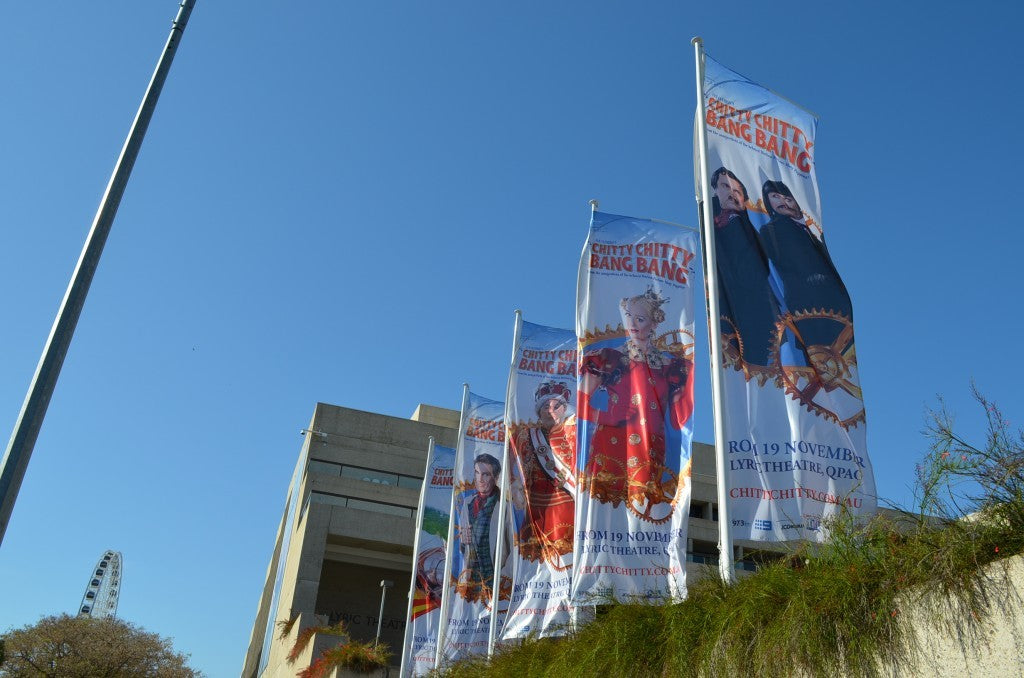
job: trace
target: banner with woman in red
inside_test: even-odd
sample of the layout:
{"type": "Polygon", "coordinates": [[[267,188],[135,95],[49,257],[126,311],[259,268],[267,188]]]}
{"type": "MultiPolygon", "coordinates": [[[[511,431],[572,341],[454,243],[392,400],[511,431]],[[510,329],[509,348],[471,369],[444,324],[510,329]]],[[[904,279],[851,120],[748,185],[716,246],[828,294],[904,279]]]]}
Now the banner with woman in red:
{"type": "Polygon", "coordinates": [[[689,510],[693,396],[693,279],[697,247],[696,230],[663,222],[594,212],[580,267],[577,294],[577,332],[579,344],[576,531],[572,598],[577,604],[613,598],[648,601],[678,600],[685,596],[686,530],[689,510]]]}

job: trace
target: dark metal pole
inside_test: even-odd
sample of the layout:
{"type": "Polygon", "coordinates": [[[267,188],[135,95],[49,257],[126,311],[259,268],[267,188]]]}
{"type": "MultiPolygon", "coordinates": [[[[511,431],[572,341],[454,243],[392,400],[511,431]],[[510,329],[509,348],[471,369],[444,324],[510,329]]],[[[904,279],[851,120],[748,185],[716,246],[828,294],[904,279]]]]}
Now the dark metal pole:
{"type": "Polygon", "coordinates": [[[6,531],[21,484],[90,286],[119,205],[177,48],[196,0],[181,0],[179,10],[172,24],[171,31],[103,196],[79,260],[49,335],[0,467],[0,544],[6,531]]]}

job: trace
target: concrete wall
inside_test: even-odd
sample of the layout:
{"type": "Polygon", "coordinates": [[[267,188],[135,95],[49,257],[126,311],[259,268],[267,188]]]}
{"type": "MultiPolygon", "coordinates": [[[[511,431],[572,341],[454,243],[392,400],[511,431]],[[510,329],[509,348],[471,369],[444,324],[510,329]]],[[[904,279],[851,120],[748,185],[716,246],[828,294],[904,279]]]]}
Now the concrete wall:
{"type": "Polygon", "coordinates": [[[904,612],[904,623],[911,629],[912,639],[907,645],[908,650],[916,652],[916,659],[908,670],[885,666],[881,667],[882,676],[935,678],[984,676],[1017,677],[1024,676],[1024,599],[1020,596],[1024,588],[1024,556],[1017,556],[992,564],[988,570],[988,585],[992,594],[992,613],[978,628],[979,633],[975,636],[956,634],[956,625],[947,612],[938,628],[934,624],[936,605],[938,593],[933,593],[922,602],[915,605],[909,605],[904,612]]]}
{"type": "Polygon", "coordinates": [[[397,651],[401,646],[410,577],[415,524],[413,516],[420,495],[415,480],[424,476],[428,439],[432,435],[438,445],[455,446],[458,413],[430,406],[420,406],[414,416],[419,420],[399,418],[318,403],[306,435],[309,459],[321,462],[317,469],[309,468],[298,485],[300,514],[292,526],[280,526],[241,675],[245,678],[254,678],[261,651],[269,658],[262,678],[292,676],[320,654],[311,647],[292,664],[284,660],[300,628],[324,625],[345,619],[354,639],[371,640],[375,637],[382,578],[395,582],[386,599],[382,640],[397,651]],[[276,613],[269,606],[284,530],[291,529],[291,541],[284,563],[283,585],[276,613]],[[357,470],[354,477],[340,475],[342,467],[401,475],[410,487],[364,481],[357,470]],[[275,633],[270,647],[263,648],[264,629],[271,613],[277,621],[298,618],[289,640],[275,633]],[[325,496],[371,503],[360,508],[319,503],[325,496]],[[393,515],[378,511],[385,504],[409,515],[393,515]]]}

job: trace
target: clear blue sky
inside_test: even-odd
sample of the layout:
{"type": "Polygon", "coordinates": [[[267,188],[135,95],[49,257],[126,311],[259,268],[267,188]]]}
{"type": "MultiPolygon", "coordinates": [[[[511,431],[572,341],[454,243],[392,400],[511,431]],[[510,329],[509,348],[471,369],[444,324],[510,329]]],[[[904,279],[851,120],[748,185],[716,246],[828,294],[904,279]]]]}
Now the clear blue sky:
{"type": "MultiPolygon", "coordinates": [[[[515,308],[533,322],[572,328],[577,262],[594,196],[604,211],[696,224],[691,137],[695,92],[691,36],[701,34],[711,56],[819,113],[818,168],[829,247],[853,297],[872,458],[880,494],[906,505],[916,463],[925,448],[923,413],[942,393],[970,435],[980,431],[968,393],[971,378],[1017,422],[1024,414],[1016,340],[1022,330],[1017,158],[1024,156],[1016,117],[1021,105],[1018,3],[822,3],[346,2],[218,2],[199,0],[118,215],[0,553],[0,630],[78,607],[91,567],[107,547],[125,553],[121,616],[168,637],[212,677],[239,675],[302,429],[318,401],[408,417],[420,401],[456,408],[462,382],[495,399],[503,392],[515,308]]],[[[0,435],[8,436],[104,187],[177,10],[176,0],[112,0],[89,3],[22,2],[7,6],[0,32],[0,311],[0,435]]],[[[700,343],[696,440],[712,441],[706,347],[700,343]]]]}

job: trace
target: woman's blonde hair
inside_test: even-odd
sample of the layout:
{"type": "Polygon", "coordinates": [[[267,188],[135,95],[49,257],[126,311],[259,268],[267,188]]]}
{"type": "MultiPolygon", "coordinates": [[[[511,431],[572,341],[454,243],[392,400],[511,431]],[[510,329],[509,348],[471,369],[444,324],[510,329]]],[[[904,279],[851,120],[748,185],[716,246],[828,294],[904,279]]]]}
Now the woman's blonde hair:
{"type": "Polygon", "coordinates": [[[658,325],[666,319],[665,313],[661,307],[670,300],[662,296],[652,288],[654,287],[649,285],[644,294],[623,298],[620,302],[620,308],[625,312],[629,303],[634,302],[642,302],[648,307],[651,318],[658,325]]]}

